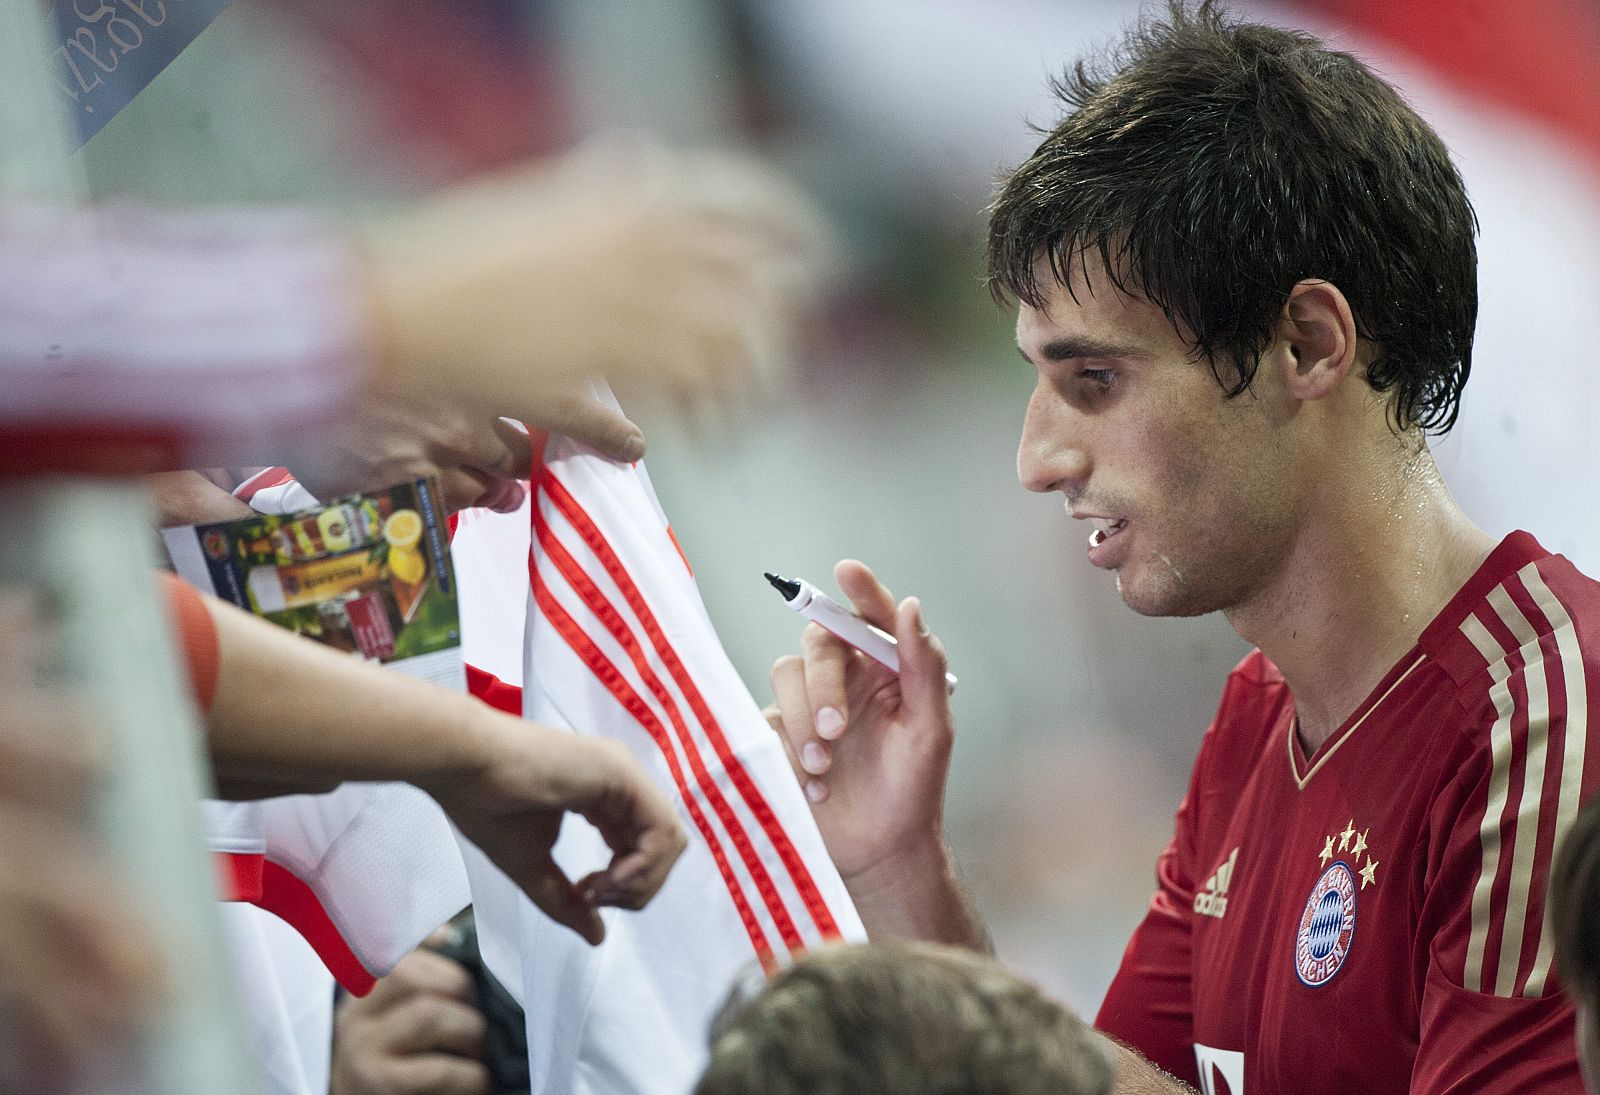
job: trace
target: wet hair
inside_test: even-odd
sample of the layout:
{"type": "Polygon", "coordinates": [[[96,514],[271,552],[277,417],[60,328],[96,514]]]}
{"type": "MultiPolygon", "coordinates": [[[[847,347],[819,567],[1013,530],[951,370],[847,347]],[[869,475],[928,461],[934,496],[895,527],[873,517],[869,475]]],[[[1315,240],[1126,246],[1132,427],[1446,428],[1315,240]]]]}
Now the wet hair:
{"type": "Polygon", "coordinates": [[[1229,397],[1249,388],[1290,291],[1302,279],[1326,279],[1344,292],[1360,334],[1375,350],[1365,377],[1375,391],[1392,393],[1390,416],[1396,428],[1445,432],[1454,424],[1470,363],[1477,306],[1475,216],[1444,143],[1394,89],[1353,56],[1301,32],[1237,21],[1210,0],[1195,7],[1173,0],[1163,18],[1145,18],[1100,62],[1080,61],[1052,86],[1070,112],[1004,181],[989,211],[987,262],[990,288],[1003,304],[1010,297],[1041,308],[1051,286],[1040,286],[1035,263],[1043,254],[1058,284],[1070,287],[1074,267],[1087,280],[1103,271],[1115,289],[1153,301],[1211,370],[1229,397]]]}
{"type": "Polygon", "coordinates": [[[891,941],[828,948],[805,957],[761,986],[736,988],[712,1025],[710,1062],[693,1095],[1110,1095],[1112,1078],[1109,1057],[1076,1017],[995,961],[951,948],[891,941]]]}
{"type": "Polygon", "coordinates": [[[1551,873],[1548,900],[1556,966],[1562,982],[1570,994],[1600,1005],[1600,798],[1584,808],[1559,846],[1551,873]]]}

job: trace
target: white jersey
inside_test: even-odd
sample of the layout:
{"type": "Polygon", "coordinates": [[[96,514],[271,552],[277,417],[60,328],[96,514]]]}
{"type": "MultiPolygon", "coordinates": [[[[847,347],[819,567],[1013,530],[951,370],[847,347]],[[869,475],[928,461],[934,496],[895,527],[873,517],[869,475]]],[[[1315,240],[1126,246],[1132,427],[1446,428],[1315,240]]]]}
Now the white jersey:
{"type": "MultiPolygon", "coordinates": [[[[607,940],[595,949],[543,915],[473,848],[467,852],[484,960],[526,1008],[533,1092],[684,1092],[703,1068],[710,1016],[741,972],[779,967],[794,954],[833,940],[865,938],[862,926],[824,846],[780,743],[727,658],[642,465],[620,465],[567,438],[553,437],[522,514],[463,514],[453,547],[462,584],[464,632],[511,633],[517,604],[525,614],[524,710],[531,719],[623,742],[675,801],[691,840],[663,890],[643,913],[607,911],[607,940]],[[511,561],[521,559],[522,598],[507,597],[511,561]],[[493,596],[474,597],[475,576],[494,574],[493,596]]],[[[557,847],[557,859],[573,878],[603,866],[609,853],[593,828],[568,824],[557,847]]]]}

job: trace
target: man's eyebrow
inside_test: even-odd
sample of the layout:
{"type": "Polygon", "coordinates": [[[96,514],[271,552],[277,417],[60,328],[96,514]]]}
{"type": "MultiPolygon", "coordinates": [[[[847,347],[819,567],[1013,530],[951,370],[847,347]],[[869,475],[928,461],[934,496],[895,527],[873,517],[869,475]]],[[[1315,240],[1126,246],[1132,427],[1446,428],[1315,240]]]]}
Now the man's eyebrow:
{"type": "MultiPolygon", "coordinates": [[[[1139,351],[1129,346],[1116,344],[1086,336],[1067,336],[1047,342],[1040,350],[1040,357],[1047,362],[1061,362],[1076,359],[1126,358],[1141,356],[1139,351]]],[[[1026,361],[1033,362],[1027,352],[1019,346],[1019,352],[1026,361]]]]}

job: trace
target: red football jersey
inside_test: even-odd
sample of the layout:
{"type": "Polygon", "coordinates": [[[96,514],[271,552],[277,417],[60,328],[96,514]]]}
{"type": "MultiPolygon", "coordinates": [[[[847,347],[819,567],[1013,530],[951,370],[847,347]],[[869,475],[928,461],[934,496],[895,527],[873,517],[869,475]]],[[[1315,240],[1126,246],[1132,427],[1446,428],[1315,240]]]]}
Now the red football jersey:
{"type": "Polygon", "coordinates": [[[1346,722],[1308,759],[1297,744],[1294,697],[1276,667],[1258,651],[1246,657],[1230,676],[1157,871],[1158,889],[1105,1000],[1096,1024],[1210,1095],[1281,1095],[1341,1091],[1426,1094],[1582,1091],[1575,1055],[1572,1008],[1556,983],[1544,897],[1554,846],[1600,781],[1600,753],[1587,712],[1600,708],[1600,585],[1520,532],[1507,537],[1346,722]]]}

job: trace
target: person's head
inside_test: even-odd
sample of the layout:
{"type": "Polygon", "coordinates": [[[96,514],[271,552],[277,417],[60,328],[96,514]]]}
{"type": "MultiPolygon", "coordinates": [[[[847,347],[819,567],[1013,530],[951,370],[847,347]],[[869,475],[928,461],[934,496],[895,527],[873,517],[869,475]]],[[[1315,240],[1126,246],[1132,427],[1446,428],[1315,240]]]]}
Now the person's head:
{"type": "Polygon", "coordinates": [[[1582,1069],[1588,1090],[1600,1095],[1600,799],[1589,804],[1580,814],[1558,850],[1552,870],[1548,900],[1556,966],[1564,988],[1577,1005],[1576,1037],[1582,1069]]]}
{"type": "Polygon", "coordinates": [[[1063,1095],[1110,1095],[1112,1065],[1081,1023],[1035,988],[994,961],[954,949],[924,944],[886,942],[833,947],[808,955],[752,993],[737,988],[712,1025],[710,1062],[693,1095],[1063,1095]]]}
{"type": "Polygon", "coordinates": [[[1378,451],[1402,461],[1421,453],[1425,431],[1450,428],[1469,369],[1476,310],[1475,217],[1443,143],[1391,87],[1354,58],[1299,32],[1237,22],[1208,3],[1193,11],[1179,5],[1133,29],[1103,72],[1080,62],[1055,88],[1072,111],[1004,182],[990,210],[987,271],[996,297],[1019,301],[1018,346],[1039,372],[1019,451],[1019,475],[1030,489],[1063,492],[1075,514],[1123,522],[1092,556],[1096,564],[1117,567],[1124,600],[1146,614],[1187,615],[1235,606],[1281,563],[1321,486],[1378,451]]]}

